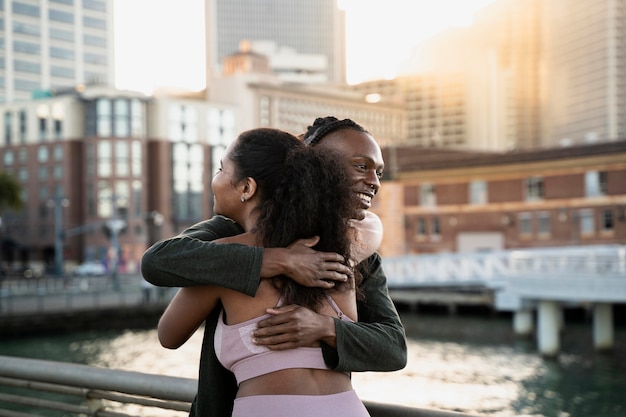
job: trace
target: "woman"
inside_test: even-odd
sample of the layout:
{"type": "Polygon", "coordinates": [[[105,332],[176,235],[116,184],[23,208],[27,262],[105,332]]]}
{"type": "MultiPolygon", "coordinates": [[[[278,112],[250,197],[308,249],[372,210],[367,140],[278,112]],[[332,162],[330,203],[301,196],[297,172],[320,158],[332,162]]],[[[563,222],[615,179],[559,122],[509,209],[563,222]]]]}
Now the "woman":
{"type": "MultiPolygon", "coordinates": [[[[196,330],[219,302],[224,306],[218,321],[214,340],[217,357],[223,365],[234,373],[238,383],[237,395],[232,416],[326,416],[330,414],[355,417],[369,415],[352,388],[349,374],[330,370],[325,363],[319,341],[295,349],[273,350],[254,344],[252,333],[259,321],[269,317],[265,312],[269,307],[296,304],[331,318],[350,321],[357,320],[356,292],[361,276],[355,272],[349,280],[330,289],[304,287],[283,276],[262,280],[254,297],[221,287],[207,286],[181,289],[174,298],[159,322],[159,338],[164,347],[177,348],[196,330]]],[[[300,238],[319,236],[316,249],[341,253],[347,265],[357,263],[373,252],[356,234],[351,222],[362,208],[366,196],[359,196],[358,209],[344,161],[328,150],[306,147],[295,136],[273,129],[255,129],[243,133],[227,150],[220,169],[213,179],[214,211],[233,220],[243,227],[249,246],[282,247],[300,238]],[[357,259],[351,254],[353,242],[361,242],[357,259]]]]}

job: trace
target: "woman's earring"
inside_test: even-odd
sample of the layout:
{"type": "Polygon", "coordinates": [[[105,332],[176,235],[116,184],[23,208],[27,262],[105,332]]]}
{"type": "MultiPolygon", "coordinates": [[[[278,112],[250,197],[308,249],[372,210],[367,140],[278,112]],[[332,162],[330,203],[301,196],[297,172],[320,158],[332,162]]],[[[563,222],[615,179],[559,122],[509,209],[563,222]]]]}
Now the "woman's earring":
{"type": "Polygon", "coordinates": [[[241,202],[245,202],[246,201],[245,197],[241,197],[241,202]]]}

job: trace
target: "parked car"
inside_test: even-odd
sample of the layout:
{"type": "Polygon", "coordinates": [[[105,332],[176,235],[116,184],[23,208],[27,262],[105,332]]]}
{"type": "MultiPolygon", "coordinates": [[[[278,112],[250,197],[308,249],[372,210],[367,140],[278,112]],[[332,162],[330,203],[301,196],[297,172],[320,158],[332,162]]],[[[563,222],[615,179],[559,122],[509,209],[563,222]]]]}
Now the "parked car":
{"type": "Polygon", "coordinates": [[[74,270],[74,275],[79,276],[102,276],[106,275],[106,269],[104,265],[100,263],[95,261],[87,262],[78,265],[74,270]]]}

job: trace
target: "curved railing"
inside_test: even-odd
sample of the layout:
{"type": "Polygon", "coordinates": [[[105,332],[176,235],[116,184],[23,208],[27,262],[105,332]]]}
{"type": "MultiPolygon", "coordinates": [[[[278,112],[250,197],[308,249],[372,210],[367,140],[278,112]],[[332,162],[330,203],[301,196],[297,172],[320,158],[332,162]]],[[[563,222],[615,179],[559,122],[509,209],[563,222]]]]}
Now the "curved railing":
{"type": "MultiPolygon", "coordinates": [[[[193,379],[158,375],[110,369],[78,364],[4,356],[0,356],[0,417],[32,417],[40,415],[41,410],[61,410],[64,416],[123,417],[138,416],[187,416],[196,391],[197,381],[193,379]]],[[[366,402],[366,406],[373,417],[472,417],[465,414],[444,411],[415,408],[378,403],[366,402]]]]}

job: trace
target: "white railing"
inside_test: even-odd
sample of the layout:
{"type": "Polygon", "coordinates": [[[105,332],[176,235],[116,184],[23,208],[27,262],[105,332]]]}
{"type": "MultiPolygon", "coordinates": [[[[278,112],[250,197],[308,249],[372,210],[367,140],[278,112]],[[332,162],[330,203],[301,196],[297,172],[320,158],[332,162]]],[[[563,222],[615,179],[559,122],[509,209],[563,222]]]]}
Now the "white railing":
{"type": "MultiPolygon", "coordinates": [[[[95,367],[84,365],[4,356],[0,356],[0,417],[33,417],[41,415],[42,410],[56,410],[64,412],[64,416],[124,417],[137,416],[187,416],[197,388],[197,381],[192,379],[157,375],[95,367]]],[[[468,415],[452,412],[406,407],[388,404],[365,402],[372,417],[472,417],[468,415]]]]}
{"type": "Polygon", "coordinates": [[[503,280],[513,277],[524,277],[534,274],[538,276],[546,275],[568,277],[589,276],[626,278],[626,246],[620,245],[586,246],[497,251],[484,253],[461,253],[414,255],[391,258],[383,258],[383,264],[390,288],[430,286],[476,285],[490,287],[499,287],[503,280]]]}
{"type": "Polygon", "coordinates": [[[419,255],[383,259],[383,264],[388,280],[389,289],[399,289],[439,287],[456,288],[480,288],[494,290],[496,308],[506,310],[514,310],[526,300],[534,301],[544,299],[577,302],[600,302],[621,303],[626,302],[626,246],[622,245],[588,246],[530,249],[468,254],[453,254],[419,255]]]}

